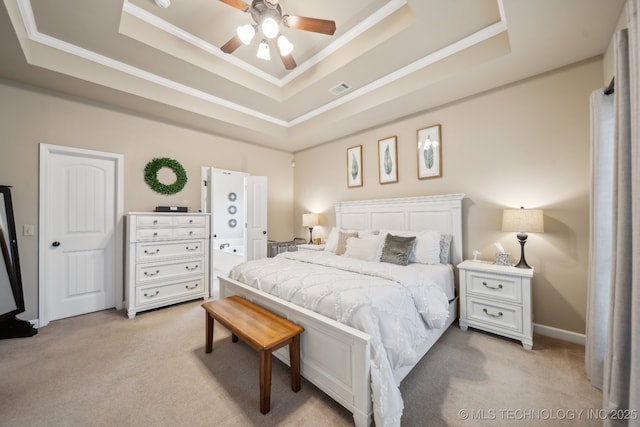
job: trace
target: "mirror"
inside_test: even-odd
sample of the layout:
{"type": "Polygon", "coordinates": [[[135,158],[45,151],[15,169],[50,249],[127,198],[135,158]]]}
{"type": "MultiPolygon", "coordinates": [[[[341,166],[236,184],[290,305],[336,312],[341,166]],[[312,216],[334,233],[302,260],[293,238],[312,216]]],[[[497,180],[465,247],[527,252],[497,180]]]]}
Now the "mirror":
{"type": "Polygon", "coordinates": [[[16,315],[25,311],[16,233],[12,204],[10,186],[0,186],[0,309],[0,339],[34,336],[38,331],[27,321],[16,319],[16,315]]]}

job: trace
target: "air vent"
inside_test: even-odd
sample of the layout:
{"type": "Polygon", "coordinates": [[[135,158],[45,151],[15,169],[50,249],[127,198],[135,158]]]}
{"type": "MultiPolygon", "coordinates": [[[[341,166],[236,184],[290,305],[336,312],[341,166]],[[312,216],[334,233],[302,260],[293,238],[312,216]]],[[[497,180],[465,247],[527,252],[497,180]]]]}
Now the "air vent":
{"type": "Polygon", "coordinates": [[[341,82],[341,83],[329,89],[329,93],[330,92],[335,95],[338,95],[350,89],[351,87],[348,83],[344,82],[341,82]]]}

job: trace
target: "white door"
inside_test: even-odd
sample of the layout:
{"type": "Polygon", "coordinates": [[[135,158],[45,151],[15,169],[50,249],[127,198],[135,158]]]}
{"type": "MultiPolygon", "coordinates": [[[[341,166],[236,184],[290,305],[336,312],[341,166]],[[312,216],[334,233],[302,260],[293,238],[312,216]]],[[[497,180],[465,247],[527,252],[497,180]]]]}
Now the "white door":
{"type": "Polygon", "coordinates": [[[261,176],[248,176],[247,179],[247,239],[246,245],[247,249],[247,260],[263,258],[267,256],[267,177],[261,176]]]}
{"type": "Polygon", "coordinates": [[[40,203],[40,326],[54,320],[115,307],[122,308],[122,207],[123,155],[42,144],[41,149],[40,203]]]}

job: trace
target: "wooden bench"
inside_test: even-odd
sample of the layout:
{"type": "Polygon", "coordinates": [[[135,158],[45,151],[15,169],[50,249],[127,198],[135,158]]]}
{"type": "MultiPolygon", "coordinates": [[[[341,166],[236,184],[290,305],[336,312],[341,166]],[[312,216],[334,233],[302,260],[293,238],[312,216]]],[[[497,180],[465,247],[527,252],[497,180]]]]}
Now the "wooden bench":
{"type": "Polygon", "coordinates": [[[300,335],[304,330],[304,328],[270,312],[263,308],[239,296],[225,298],[203,303],[202,307],[206,310],[206,353],[211,353],[213,348],[214,319],[227,328],[232,334],[232,342],[237,342],[239,337],[259,353],[260,357],[260,411],[264,414],[268,413],[270,409],[271,376],[272,368],[272,352],[284,346],[289,345],[291,380],[291,386],[294,393],[301,389],[300,362],[300,335]]]}

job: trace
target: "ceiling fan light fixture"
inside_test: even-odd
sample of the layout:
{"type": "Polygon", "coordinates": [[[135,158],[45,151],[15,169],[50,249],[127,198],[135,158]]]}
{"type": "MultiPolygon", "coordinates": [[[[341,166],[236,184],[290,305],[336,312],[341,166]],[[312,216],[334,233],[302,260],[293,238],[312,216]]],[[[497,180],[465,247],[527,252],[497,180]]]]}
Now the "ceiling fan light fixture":
{"type": "Polygon", "coordinates": [[[280,35],[277,40],[277,44],[279,49],[282,56],[286,56],[290,55],[294,47],[294,46],[284,35],[280,35]]]}
{"type": "Polygon", "coordinates": [[[260,43],[258,48],[257,55],[256,53],[257,58],[269,61],[270,59],[270,51],[269,46],[266,40],[263,39],[260,43]]]}
{"type": "Polygon", "coordinates": [[[279,31],[279,25],[277,21],[270,16],[266,16],[263,20],[261,24],[261,30],[264,36],[270,39],[274,38],[278,35],[279,31]]]}
{"type": "Polygon", "coordinates": [[[237,29],[237,34],[243,44],[248,45],[250,44],[252,40],[256,33],[254,26],[249,24],[245,24],[247,25],[239,26],[237,29]]]}

